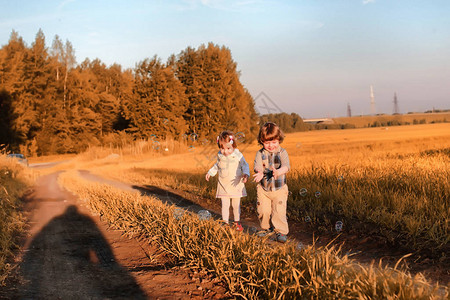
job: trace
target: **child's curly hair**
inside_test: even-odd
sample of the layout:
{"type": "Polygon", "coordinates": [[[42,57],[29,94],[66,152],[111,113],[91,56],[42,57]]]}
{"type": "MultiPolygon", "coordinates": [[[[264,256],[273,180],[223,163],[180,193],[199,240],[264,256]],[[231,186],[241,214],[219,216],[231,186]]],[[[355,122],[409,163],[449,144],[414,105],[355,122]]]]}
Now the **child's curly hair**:
{"type": "Polygon", "coordinates": [[[219,149],[223,147],[224,147],[225,144],[229,143],[231,144],[233,148],[237,148],[237,146],[236,139],[233,132],[229,131],[225,130],[227,131],[222,131],[217,138],[217,142],[219,149]]]}
{"type": "Polygon", "coordinates": [[[258,143],[262,145],[267,141],[278,140],[280,144],[281,143],[283,142],[284,138],[284,134],[282,130],[280,129],[278,125],[272,122],[266,122],[260,129],[258,136],[258,143]]]}

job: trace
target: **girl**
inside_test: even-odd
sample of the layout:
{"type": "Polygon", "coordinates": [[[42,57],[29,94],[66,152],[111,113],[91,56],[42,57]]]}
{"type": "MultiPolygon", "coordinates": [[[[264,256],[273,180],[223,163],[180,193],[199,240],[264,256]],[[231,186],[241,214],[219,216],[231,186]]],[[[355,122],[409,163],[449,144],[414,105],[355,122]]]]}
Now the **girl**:
{"type": "Polygon", "coordinates": [[[237,148],[236,140],[234,134],[230,131],[222,131],[217,138],[217,143],[220,150],[217,155],[217,161],[206,175],[206,179],[208,182],[211,176],[215,176],[218,171],[219,177],[216,195],[216,198],[220,198],[222,202],[222,220],[228,224],[229,218],[230,200],[233,209],[235,229],[239,231],[243,230],[242,226],[240,223],[240,198],[246,196],[247,196],[244,183],[247,182],[248,177],[250,176],[249,167],[243,156],[237,148]]]}

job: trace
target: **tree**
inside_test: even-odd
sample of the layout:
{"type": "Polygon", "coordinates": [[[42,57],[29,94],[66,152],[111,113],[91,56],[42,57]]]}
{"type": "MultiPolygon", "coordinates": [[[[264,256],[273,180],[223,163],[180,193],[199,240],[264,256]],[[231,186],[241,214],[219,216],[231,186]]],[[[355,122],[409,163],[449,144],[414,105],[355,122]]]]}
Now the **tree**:
{"type": "Polygon", "coordinates": [[[18,93],[23,90],[23,86],[21,83],[21,79],[23,75],[24,67],[24,58],[26,55],[27,49],[23,39],[19,36],[17,32],[13,30],[10,36],[8,44],[2,47],[1,73],[0,84],[10,93],[13,98],[18,93]]]}
{"type": "Polygon", "coordinates": [[[88,91],[89,95],[84,96],[90,108],[97,114],[101,123],[101,127],[100,135],[114,131],[118,127],[117,123],[121,121],[122,105],[123,99],[128,99],[132,92],[133,78],[131,72],[127,71],[123,72],[120,65],[114,64],[108,68],[107,66],[98,59],[91,61],[87,59],[76,68],[76,72],[79,74],[80,82],[83,86],[83,90],[88,91]]]}
{"type": "Polygon", "coordinates": [[[51,75],[53,71],[51,63],[49,59],[48,50],[45,44],[45,36],[41,29],[37,33],[35,40],[32,44],[26,62],[24,78],[24,83],[26,84],[28,93],[31,97],[28,102],[30,105],[27,110],[34,114],[31,126],[26,138],[27,142],[32,140],[41,128],[46,119],[46,106],[51,103],[56,91],[56,87],[51,75]]]}
{"type": "Polygon", "coordinates": [[[23,88],[20,83],[21,83],[24,69],[24,63],[23,59],[26,54],[26,45],[16,31],[12,31],[8,44],[4,46],[0,49],[0,145],[3,144],[13,150],[18,149],[21,141],[21,134],[17,129],[16,123],[18,116],[14,110],[15,100],[23,93],[23,88]]]}
{"type": "Polygon", "coordinates": [[[176,61],[172,58],[176,76],[185,87],[189,103],[186,111],[185,118],[188,123],[190,131],[208,137],[216,136],[218,131],[225,129],[243,132],[248,135],[255,130],[257,116],[252,98],[239,81],[239,73],[236,69],[237,65],[232,59],[230,50],[222,45],[222,48],[209,42],[208,46],[202,45],[196,50],[189,47],[178,55],[176,61]]]}
{"type": "Polygon", "coordinates": [[[45,37],[41,29],[39,30],[33,43],[31,48],[27,48],[22,39],[17,32],[13,31],[10,38],[9,44],[2,48],[3,53],[1,62],[2,86],[10,95],[12,100],[12,106],[14,113],[14,118],[11,122],[14,131],[17,135],[17,143],[22,144],[27,144],[29,140],[33,139],[37,131],[41,128],[41,123],[39,119],[41,105],[44,100],[49,94],[47,52],[45,45],[45,37]]]}
{"type": "Polygon", "coordinates": [[[282,130],[287,133],[292,132],[302,131],[306,131],[311,128],[305,124],[302,119],[298,114],[294,113],[289,114],[285,113],[279,113],[277,114],[267,114],[260,116],[260,124],[264,124],[266,122],[273,122],[279,125],[282,130]]]}
{"type": "Polygon", "coordinates": [[[159,58],[146,59],[138,64],[135,70],[124,70],[117,64],[108,67],[98,59],[87,59],[77,66],[72,44],[68,41],[63,43],[57,34],[50,49],[46,48],[44,32],[39,30],[33,43],[28,48],[17,32],[12,31],[8,44],[0,48],[0,131],[0,142],[40,155],[81,151],[89,145],[100,143],[104,135],[119,130],[130,132],[136,137],[149,137],[154,134],[161,138],[170,137],[176,138],[185,133],[195,133],[204,137],[215,137],[220,130],[227,129],[244,132],[247,137],[250,132],[256,132],[256,114],[252,97],[239,81],[239,72],[229,49],[212,44],[202,45],[196,49],[189,47],[177,56],[172,55],[164,65],[159,58]]]}
{"type": "Polygon", "coordinates": [[[52,58],[54,59],[54,63],[56,67],[56,81],[59,82],[60,78],[60,70],[62,62],[62,56],[64,51],[64,47],[62,42],[58,35],[55,35],[52,45],[50,53],[52,58]]]}
{"type": "Polygon", "coordinates": [[[175,137],[186,131],[186,125],[183,117],[186,107],[187,99],[182,85],[175,76],[172,68],[164,64],[156,56],[151,59],[146,59],[138,64],[135,70],[135,81],[133,89],[133,96],[124,102],[124,110],[125,116],[130,122],[130,126],[129,131],[140,137],[149,137],[154,134],[158,137],[164,138],[168,136],[175,137]]]}
{"type": "MultiPolygon", "coordinates": [[[[63,44],[58,35],[56,35],[52,44],[52,50],[51,52],[54,59],[61,64],[62,73],[64,74],[63,83],[63,108],[66,104],[67,92],[67,82],[69,73],[71,69],[75,66],[76,62],[75,52],[71,43],[67,39],[65,44],[63,44]]],[[[56,72],[56,80],[59,81],[60,75],[59,67],[57,67],[56,72]]]]}
{"type": "Polygon", "coordinates": [[[15,150],[19,144],[18,141],[18,135],[15,131],[13,126],[13,122],[16,117],[12,105],[12,98],[10,94],[3,88],[0,92],[0,145],[9,145],[11,150],[15,150]]]}

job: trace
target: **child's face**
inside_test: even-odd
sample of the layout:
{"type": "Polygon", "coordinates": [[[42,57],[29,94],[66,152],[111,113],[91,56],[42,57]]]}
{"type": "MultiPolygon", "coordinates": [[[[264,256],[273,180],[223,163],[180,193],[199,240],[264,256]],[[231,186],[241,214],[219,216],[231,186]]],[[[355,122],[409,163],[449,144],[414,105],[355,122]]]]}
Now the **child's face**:
{"type": "Polygon", "coordinates": [[[277,149],[278,149],[279,145],[279,140],[270,140],[272,141],[267,141],[263,143],[263,145],[264,149],[272,153],[273,152],[277,149]]]}
{"type": "Polygon", "coordinates": [[[223,144],[220,150],[221,152],[224,156],[228,156],[234,152],[234,149],[230,143],[225,143],[227,144],[223,144]]]}

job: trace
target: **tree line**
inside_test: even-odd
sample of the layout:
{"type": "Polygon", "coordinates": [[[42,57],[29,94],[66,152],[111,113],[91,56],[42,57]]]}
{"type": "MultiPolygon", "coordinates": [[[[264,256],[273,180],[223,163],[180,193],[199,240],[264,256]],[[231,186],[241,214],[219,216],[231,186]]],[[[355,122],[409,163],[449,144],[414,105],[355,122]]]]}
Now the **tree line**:
{"type": "Polygon", "coordinates": [[[248,136],[254,136],[258,130],[259,117],[255,110],[253,98],[240,82],[237,67],[228,48],[211,43],[194,48],[189,47],[175,55],[171,55],[165,63],[156,56],[139,61],[134,69],[124,69],[118,64],[107,66],[98,59],[91,60],[87,58],[77,65],[74,48],[71,43],[55,36],[50,47],[46,46],[44,33],[39,30],[31,46],[27,45],[16,31],[12,31],[9,42],[0,48],[0,145],[11,151],[20,151],[30,155],[43,155],[65,153],[78,153],[90,145],[101,145],[105,138],[123,132],[135,138],[148,138],[152,137],[180,139],[184,135],[194,135],[202,138],[213,139],[219,131],[226,129],[242,132],[248,136]]]}

